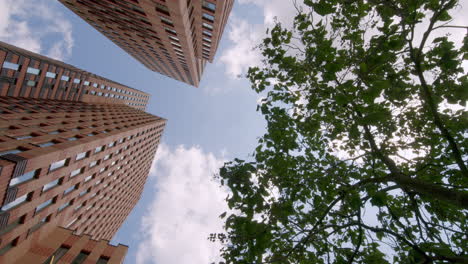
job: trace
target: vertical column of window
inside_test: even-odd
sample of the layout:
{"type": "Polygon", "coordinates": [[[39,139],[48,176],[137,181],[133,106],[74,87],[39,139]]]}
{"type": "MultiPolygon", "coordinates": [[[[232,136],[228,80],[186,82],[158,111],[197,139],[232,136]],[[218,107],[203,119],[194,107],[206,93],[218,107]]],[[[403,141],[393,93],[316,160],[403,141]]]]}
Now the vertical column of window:
{"type": "Polygon", "coordinates": [[[7,89],[3,88],[0,92],[0,95],[5,96],[15,96],[16,87],[22,83],[20,76],[24,69],[24,61],[25,61],[24,57],[16,55],[11,52],[8,52],[5,60],[2,66],[1,76],[2,78],[0,81],[0,86],[7,86],[7,89]]]}
{"type": "Polygon", "coordinates": [[[39,78],[41,73],[40,66],[41,62],[33,59],[31,59],[27,67],[24,80],[20,89],[19,96],[22,97],[27,97],[31,94],[34,94],[38,84],[39,78]]]}

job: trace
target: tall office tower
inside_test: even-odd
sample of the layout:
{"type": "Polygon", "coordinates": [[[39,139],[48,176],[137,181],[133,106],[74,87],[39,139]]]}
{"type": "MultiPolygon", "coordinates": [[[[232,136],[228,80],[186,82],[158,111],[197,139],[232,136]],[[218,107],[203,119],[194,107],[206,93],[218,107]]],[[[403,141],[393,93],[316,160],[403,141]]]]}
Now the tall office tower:
{"type": "Polygon", "coordinates": [[[6,96],[49,99],[78,101],[92,103],[126,104],[137,109],[145,110],[150,95],[140,91],[107,79],[85,71],[59,61],[22,49],[0,41],[0,62],[2,66],[0,74],[0,96],[6,96]]]}
{"type": "Polygon", "coordinates": [[[118,263],[125,255],[125,246],[114,247],[94,240],[110,240],[115,234],[139,199],[148,175],[166,120],[139,110],[145,106],[129,105],[133,100],[108,96],[100,96],[91,92],[119,95],[119,90],[132,93],[131,98],[148,98],[137,96],[146,94],[103,78],[32,53],[26,55],[25,51],[0,43],[0,200],[0,263],[28,263],[20,261],[34,256],[37,263],[50,263],[51,258],[78,259],[76,263],[86,260],[101,261],[91,263],[118,263]],[[113,258],[114,251],[121,259],[113,258]],[[74,233],[67,234],[62,228],[74,233]],[[65,73],[68,79],[61,80],[65,73]],[[31,80],[35,85],[26,85],[31,80]]]}
{"type": "Polygon", "coordinates": [[[175,79],[197,87],[207,61],[212,62],[217,49],[229,15],[235,0],[100,0],[59,0],[66,6],[125,51],[150,69],[175,79]]]}

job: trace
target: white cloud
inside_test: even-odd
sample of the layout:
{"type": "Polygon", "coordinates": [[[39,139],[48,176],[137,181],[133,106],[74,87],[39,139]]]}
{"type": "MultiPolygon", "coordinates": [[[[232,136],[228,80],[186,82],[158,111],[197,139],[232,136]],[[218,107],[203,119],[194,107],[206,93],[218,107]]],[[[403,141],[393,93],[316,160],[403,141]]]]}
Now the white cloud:
{"type": "Polygon", "coordinates": [[[240,16],[233,13],[229,22],[227,35],[232,44],[220,55],[220,62],[224,63],[226,68],[226,75],[232,78],[238,77],[245,73],[250,66],[257,66],[261,64],[262,57],[258,49],[255,49],[262,41],[265,37],[267,28],[272,28],[275,24],[275,19],[288,27],[292,26],[293,20],[297,11],[293,0],[239,0],[239,4],[251,4],[255,5],[263,11],[263,24],[251,24],[240,16]]]}
{"type": "Polygon", "coordinates": [[[261,57],[258,50],[254,49],[255,46],[259,44],[264,35],[262,33],[263,29],[263,25],[254,25],[250,24],[245,20],[238,17],[233,14],[230,21],[229,27],[228,38],[234,44],[225,50],[220,57],[220,61],[226,65],[226,73],[230,78],[235,78],[244,73],[245,73],[249,66],[259,65],[261,61],[261,57]]]}
{"type": "Polygon", "coordinates": [[[218,216],[227,209],[225,201],[227,194],[212,177],[223,164],[222,158],[217,157],[211,153],[206,153],[199,147],[189,147],[179,146],[173,149],[161,143],[151,170],[150,177],[155,177],[157,183],[153,186],[147,186],[154,189],[154,200],[142,219],[141,228],[143,237],[138,247],[136,263],[140,264],[147,263],[179,263],[206,264],[217,260],[220,246],[207,240],[210,233],[217,232],[222,232],[222,221],[218,216]]]}
{"type": "Polygon", "coordinates": [[[62,60],[70,56],[73,45],[72,30],[72,25],[64,16],[62,12],[57,8],[58,2],[47,0],[0,0],[0,40],[11,44],[34,52],[43,54],[59,60],[62,60]],[[48,45],[43,44],[47,41],[48,45]]]}

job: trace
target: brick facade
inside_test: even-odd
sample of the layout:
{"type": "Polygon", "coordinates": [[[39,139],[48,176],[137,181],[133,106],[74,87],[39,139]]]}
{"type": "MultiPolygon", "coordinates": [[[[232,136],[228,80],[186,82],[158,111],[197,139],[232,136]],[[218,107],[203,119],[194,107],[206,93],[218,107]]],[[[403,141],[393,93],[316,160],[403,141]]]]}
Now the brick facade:
{"type": "Polygon", "coordinates": [[[194,86],[198,87],[206,62],[212,62],[233,5],[234,0],[98,0],[59,0],[67,7],[149,69],[194,86]]]}
{"type": "MultiPolygon", "coordinates": [[[[142,111],[143,106],[129,105],[128,101],[105,96],[94,101],[87,92],[93,89],[84,84],[84,80],[101,84],[111,87],[119,87],[138,95],[146,94],[65,64],[0,43],[0,64],[1,68],[0,93],[0,168],[0,263],[34,263],[25,261],[41,256],[46,259],[62,245],[71,249],[59,263],[67,263],[80,256],[90,261],[82,263],[96,263],[95,259],[103,255],[102,263],[119,263],[116,258],[111,261],[115,248],[97,240],[111,240],[128,215],[139,200],[167,120],[142,111]],[[67,89],[65,95],[56,96],[58,81],[51,92],[41,93],[41,89],[50,89],[38,84],[48,81],[44,75],[53,68],[57,71],[56,81],[60,80],[60,75],[67,74],[73,79],[81,79],[80,85],[67,89]],[[35,79],[36,86],[24,88],[22,83],[35,79]]],[[[119,249],[120,262],[127,251],[119,249]]]]}
{"type": "Polygon", "coordinates": [[[91,103],[100,103],[125,104],[140,110],[145,110],[148,101],[150,97],[148,94],[77,68],[59,61],[16,47],[0,41],[0,96],[5,96],[62,100],[79,101],[91,103]]]}

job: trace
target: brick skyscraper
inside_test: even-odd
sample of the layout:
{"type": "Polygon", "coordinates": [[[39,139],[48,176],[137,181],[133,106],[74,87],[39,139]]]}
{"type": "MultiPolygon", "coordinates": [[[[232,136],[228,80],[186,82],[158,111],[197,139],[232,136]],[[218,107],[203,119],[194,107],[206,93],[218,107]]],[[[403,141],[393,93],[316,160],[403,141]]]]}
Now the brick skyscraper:
{"type": "Polygon", "coordinates": [[[88,261],[79,263],[120,263],[126,252],[125,246],[114,247],[101,240],[111,240],[140,197],[165,125],[166,120],[141,111],[149,98],[147,94],[51,59],[0,42],[0,196],[2,200],[0,212],[0,263],[25,263],[29,258],[41,263],[54,256],[54,262],[59,258],[69,262],[73,260],[88,261]]]}
{"type": "Polygon", "coordinates": [[[212,62],[217,49],[229,15],[233,5],[234,0],[121,0],[59,0],[66,6],[125,51],[150,69],[178,80],[197,87],[200,81],[206,62],[212,62]]]}

